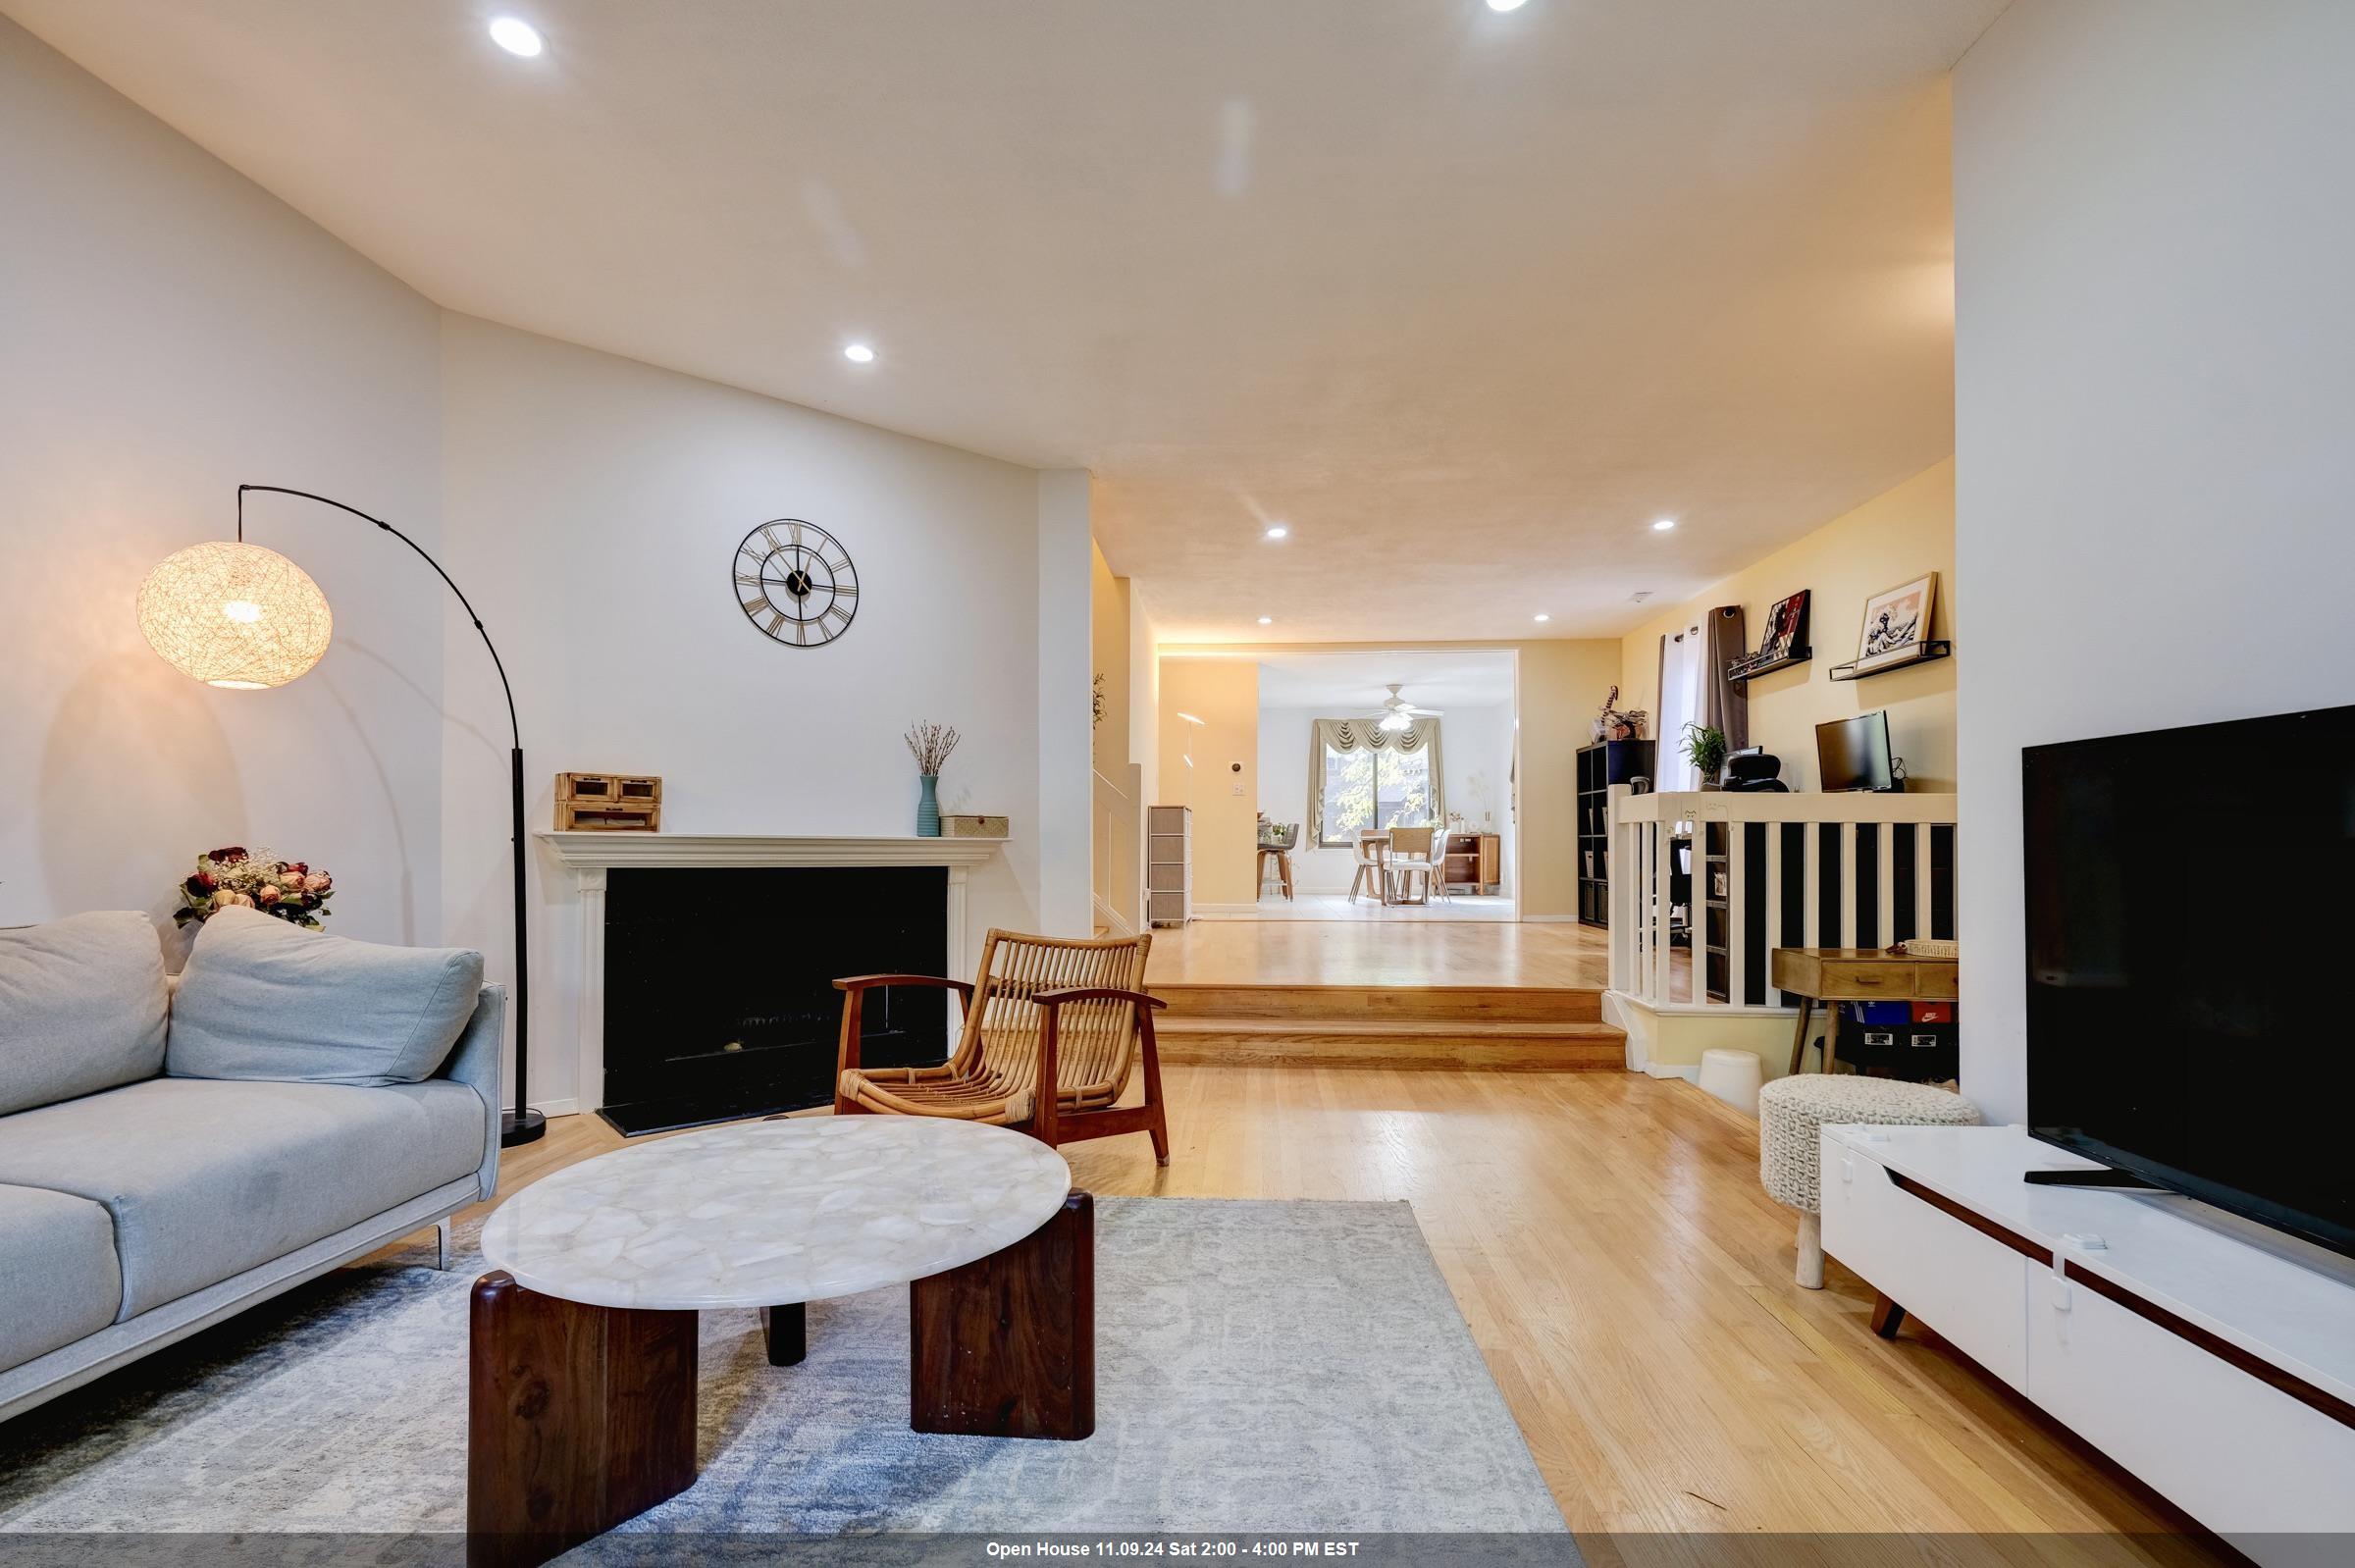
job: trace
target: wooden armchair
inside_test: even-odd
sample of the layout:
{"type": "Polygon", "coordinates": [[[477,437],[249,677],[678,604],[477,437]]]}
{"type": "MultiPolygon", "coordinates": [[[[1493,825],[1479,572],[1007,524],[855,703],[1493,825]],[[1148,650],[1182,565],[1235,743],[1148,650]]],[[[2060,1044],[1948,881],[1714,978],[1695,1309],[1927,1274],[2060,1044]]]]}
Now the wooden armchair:
{"type": "Polygon", "coordinates": [[[1167,1004],[1141,990],[1150,935],[1109,940],[1064,940],[992,930],[987,933],[976,982],[905,974],[859,975],[833,982],[845,993],[835,1104],[836,1114],[877,1113],[946,1117],[1020,1127],[1050,1146],[1140,1130],[1149,1132],[1158,1164],[1169,1164],[1168,1135],[1152,1013],[1167,1004]],[[964,1007],[962,1035],[948,1062],[937,1067],[863,1069],[859,1057],[865,993],[893,986],[926,986],[957,991],[964,1007]],[[1116,1105],[1140,1055],[1144,1078],[1144,1103],[1128,1108],[1116,1105]]]}

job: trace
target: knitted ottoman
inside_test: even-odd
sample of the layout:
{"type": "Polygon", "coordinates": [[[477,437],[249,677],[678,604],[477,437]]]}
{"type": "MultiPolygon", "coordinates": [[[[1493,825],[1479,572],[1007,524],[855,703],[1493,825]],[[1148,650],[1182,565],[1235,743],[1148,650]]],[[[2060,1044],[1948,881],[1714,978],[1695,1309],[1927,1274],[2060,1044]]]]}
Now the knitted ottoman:
{"type": "Polygon", "coordinates": [[[1771,1197],[1801,1211],[1798,1238],[1797,1283],[1808,1288],[1822,1288],[1823,1271],[1819,1216],[1820,1125],[1971,1125],[1981,1121],[1977,1109],[1957,1093],[1923,1084],[1848,1074],[1803,1073],[1779,1078],[1761,1087],[1758,1099],[1761,1181],[1771,1197]]]}

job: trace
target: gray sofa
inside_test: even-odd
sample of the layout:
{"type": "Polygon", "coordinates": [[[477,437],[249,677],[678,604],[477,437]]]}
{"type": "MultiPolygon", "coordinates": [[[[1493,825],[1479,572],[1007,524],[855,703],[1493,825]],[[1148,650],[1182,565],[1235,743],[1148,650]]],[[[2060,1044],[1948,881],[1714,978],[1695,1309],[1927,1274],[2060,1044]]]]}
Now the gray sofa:
{"type": "Polygon", "coordinates": [[[493,1195],[497,1177],[504,988],[481,984],[481,956],[465,951],[386,948],[304,932],[251,911],[228,910],[206,923],[175,991],[166,976],[153,923],[136,912],[91,915],[0,933],[0,1421],[493,1195]]]}

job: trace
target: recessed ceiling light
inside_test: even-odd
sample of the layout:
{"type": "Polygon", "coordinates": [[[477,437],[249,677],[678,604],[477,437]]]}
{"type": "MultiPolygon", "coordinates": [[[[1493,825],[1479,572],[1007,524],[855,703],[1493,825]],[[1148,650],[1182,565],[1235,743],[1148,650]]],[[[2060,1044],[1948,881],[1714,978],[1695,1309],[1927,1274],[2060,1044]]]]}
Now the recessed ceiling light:
{"type": "Polygon", "coordinates": [[[1654,521],[1651,527],[1654,532],[1664,532],[1672,530],[1677,526],[1676,520],[1671,518],[1663,518],[1654,521]]]}
{"type": "Polygon", "coordinates": [[[864,343],[853,343],[846,346],[843,351],[846,358],[856,363],[867,363],[872,361],[875,356],[873,349],[864,343]]]}
{"type": "Polygon", "coordinates": [[[1534,615],[1534,620],[1539,623],[1544,623],[1549,621],[1549,614],[1544,612],[1540,612],[1534,615]]]}
{"type": "Polygon", "coordinates": [[[1524,4],[1526,0],[1487,0],[1487,4],[1492,11],[1502,13],[1517,10],[1524,4]]]}
{"type": "Polygon", "coordinates": [[[1267,529],[1264,538],[1273,541],[1279,541],[1288,537],[1288,527],[1279,524],[1271,526],[1267,529]]]}
{"type": "Polygon", "coordinates": [[[489,23],[489,32],[496,43],[510,54],[520,57],[535,57],[543,53],[544,43],[540,32],[525,21],[511,17],[499,17],[489,23]]]}
{"type": "Polygon", "coordinates": [[[1263,615],[1258,618],[1258,624],[1265,626],[1272,624],[1272,616],[1263,615]]]}

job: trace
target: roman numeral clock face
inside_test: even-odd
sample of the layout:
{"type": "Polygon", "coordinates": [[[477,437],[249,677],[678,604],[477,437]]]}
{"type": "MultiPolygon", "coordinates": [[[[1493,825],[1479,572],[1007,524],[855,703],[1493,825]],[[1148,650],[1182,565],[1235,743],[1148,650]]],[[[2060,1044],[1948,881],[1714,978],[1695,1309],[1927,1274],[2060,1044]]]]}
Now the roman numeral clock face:
{"type": "Polygon", "coordinates": [[[735,591],[739,603],[752,624],[776,642],[796,647],[818,647],[843,634],[856,614],[860,591],[856,570],[846,549],[826,531],[800,519],[780,519],[759,525],[747,535],[737,550],[733,567],[735,591]]]}

